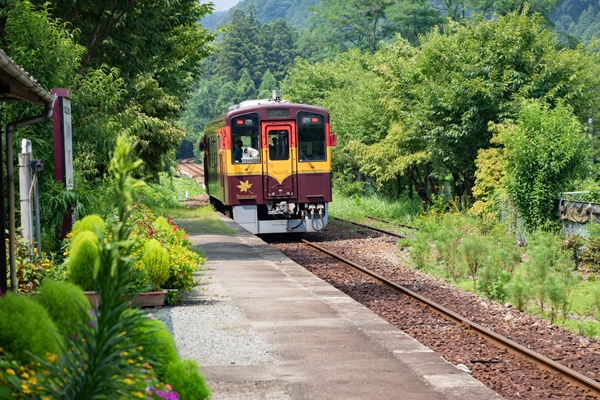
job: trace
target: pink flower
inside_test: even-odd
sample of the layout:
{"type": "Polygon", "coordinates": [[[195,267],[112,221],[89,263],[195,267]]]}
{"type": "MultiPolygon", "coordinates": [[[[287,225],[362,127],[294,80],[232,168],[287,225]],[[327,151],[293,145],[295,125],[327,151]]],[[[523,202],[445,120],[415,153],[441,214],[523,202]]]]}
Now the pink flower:
{"type": "Polygon", "coordinates": [[[154,232],[152,227],[150,227],[149,230],[149,236],[152,236],[154,232]]]}

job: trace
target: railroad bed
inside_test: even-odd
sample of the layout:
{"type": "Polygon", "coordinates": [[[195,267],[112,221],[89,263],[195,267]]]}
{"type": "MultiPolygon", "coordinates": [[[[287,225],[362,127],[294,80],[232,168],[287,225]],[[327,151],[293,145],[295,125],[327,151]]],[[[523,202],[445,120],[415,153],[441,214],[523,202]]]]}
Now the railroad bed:
{"type": "Polygon", "coordinates": [[[186,226],[191,242],[201,246],[207,257],[208,270],[201,272],[199,285],[182,306],[158,310],[155,315],[166,322],[172,331],[181,356],[197,360],[215,399],[474,399],[501,399],[498,395],[473,378],[352,299],[306,270],[261,240],[240,228],[230,220],[223,219],[237,231],[234,235],[195,234],[193,230],[186,226]]]}
{"type": "Polygon", "coordinates": [[[537,399],[541,398],[586,399],[598,398],[600,370],[600,344],[551,325],[545,321],[523,314],[509,306],[494,303],[453,287],[445,282],[406,267],[408,254],[396,245],[396,238],[367,229],[357,228],[340,221],[334,221],[319,235],[309,235],[308,239],[319,242],[318,246],[373,271],[376,276],[403,286],[401,294],[392,290],[377,279],[358,272],[349,266],[302,243],[287,241],[272,244],[292,259],[363,304],[382,317],[440,354],[448,361],[466,366],[476,378],[508,399],[537,399]],[[536,352],[542,355],[542,367],[535,365],[532,358],[515,355],[487,341],[477,333],[480,327],[495,336],[502,335],[528,352],[536,352]],[[476,324],[472,329],[464,322],[457,324],[455,317],[445,318],[432,310],[439,306],[476,324]],[[425,306],[406,294],[405,289],[438,304],[425,306]],[[560,369],[571,368],[573,374],[565,378],[558,373],[548,371],[556,366],[560,369]],[[584,378],[575,386],[565,379],[584,378]]]}

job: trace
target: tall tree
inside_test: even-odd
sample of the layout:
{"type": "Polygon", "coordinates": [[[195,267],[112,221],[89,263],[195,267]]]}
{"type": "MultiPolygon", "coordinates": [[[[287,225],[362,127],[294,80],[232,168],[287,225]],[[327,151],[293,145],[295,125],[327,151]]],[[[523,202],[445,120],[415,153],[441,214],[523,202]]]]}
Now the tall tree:
{"type": "Polygon", "coordinates": [[[322,0],[320,4],[308,9],[316,14],[312,17],[316,22],[316,27],[340,49],[357,48],[366,51],[373,52],[378,49],[381,41],[386,38],[386,31],[385,26],[388,22],[386,18],[386,9],[392,4],[392,0],[367,0],[358,2],[349,0],[322,0]]]}
{"type": "Polygon", "coordinates": [[[237,82],[240,78],[244,69],[248,71],[253,81],[259,82],[262,76],[264,65],[264,59],[263,42],[260,32],[258,20],[256,20],[253,8],[248,16],[241,9],[237,9],[234,14],[232,23],[229,29],[224,36],[219,46],[216,62],[216,74],[232,82],[237,82]]]}
{"type": "Polygon", "coordinates": [[[298,32],[288,23],[282,19],[278,19],[262,26],[260,32],[264,46],[264,68],[270,70],[276,80],[280,81],[284,79],[289,68],[293,63],[297,53],[296,49],[297,45],[298,32]]]}
{"type": "Polygon", "coordinates": [[[277,81],[273,75],[270,70],[267,70],[264,75],[260,86],[258,92],[258,98],[272,98],[272,91],[278,89],[277,81]]]}

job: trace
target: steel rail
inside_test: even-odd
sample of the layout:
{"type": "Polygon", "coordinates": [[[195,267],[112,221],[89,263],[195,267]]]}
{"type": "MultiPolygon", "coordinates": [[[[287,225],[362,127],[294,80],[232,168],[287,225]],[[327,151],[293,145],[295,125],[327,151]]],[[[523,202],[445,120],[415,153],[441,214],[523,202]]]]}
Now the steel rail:
{"type": "Polygon", "coordinates": [[[348,223],[358,226],[377,231],[393,236],[400,238],[405,238],[407,237],[393,232],[392,232],[382,229],[366,225],[352,221],[344,219],[337,217],[335,217],[335,219],[348,223]]]}
{"type": "Polygon", "coordinates": [[[471,321],[452,311],[410,290],[403,286],[399,285],[376,273],[320,246],[303,239],[302,242],[327,254],[371,276],[396,290],[408,295],[429,307],[443,316],[452,320],[458,324],[463,325],[472,330],[497,346],[510,352],[517,355],[524,356],[543,368],[550,371],[558,373],[567,380],[579,386],[593,391],[595,394],[600,395],[600,383],[552,360],[511,340],[500,335],[476,323],[471,321]]]}

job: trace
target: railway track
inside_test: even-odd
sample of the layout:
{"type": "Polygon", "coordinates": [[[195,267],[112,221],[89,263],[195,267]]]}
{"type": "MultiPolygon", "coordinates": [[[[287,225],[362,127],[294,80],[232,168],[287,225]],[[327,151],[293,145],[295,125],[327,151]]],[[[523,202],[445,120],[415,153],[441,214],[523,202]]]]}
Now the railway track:
{"type": "Polygon", "coordinates": [[[204,179],[204,170],[202,165],[197,164],[195,159],[191,158],[183,159],[177,160],[178,166],[181,173],[189,176],[193,179],[203,183],[204,179]]]}
{"type": "MultiPolygon", "coordinates": [[[[443,317],[470,330],[475,332],[484,338],[490,343],[513,354],[529,359],[539,367],[558,374],[570,382],[584,389],[589,390],[600,398],[600,383],[577,372],[519,344],[456,313],[439,304],[396,283],[367,268],[347,259],[340,255],[314,243],[302,238],[302,242],[322,252],[383,283],[394,290],[410,297],[439,314],[443,317]]],[[[371,229],[382,232],[380,229],[369,227],[371,229]]],[[[404,237],[392,233],[393,236],[404,237]]]]}
{"type": "Polygon", "coordinates": [[[580,399],[600,398],[598,383],[600,379],[600,344],[520,312],[509,305],[497,304],[452,286],[446,282],[406,267],[403,260],[409,254],[392,239],[403,235],[370,230],[367,225],[348,225],[346,221],[332,220],[327,228],[318,235],[309,235],[305,238],[349,261],[368,267],[374,273],[418,295],[414,298],[406,291],[396,291],[377,278],[355,269],[344,262],[302,242],[280,242],[271,244],[316,275],[372,310],[381,317],[421,342],[455,365],[464,364],[473,376],[507,399],[545,399],[549,398],[580,399]],[[444,312],[433,312],[437,306],[419,302],[419,295],[450,311],[451,318],[441,316],[444,312]],[[520,347],[531,354],[519,357],[520,347]],[[541,356],[541,366],[533,361],[537,357],[535,353],[541,356]],[[563,369],[575,372],[565,372],[571,377],[564,377],[563,369]],[[506,338],[508,342],[500,341],[497,336],[506,338]],[[478,331],[487,333],[486,340],[478,331]]]}

